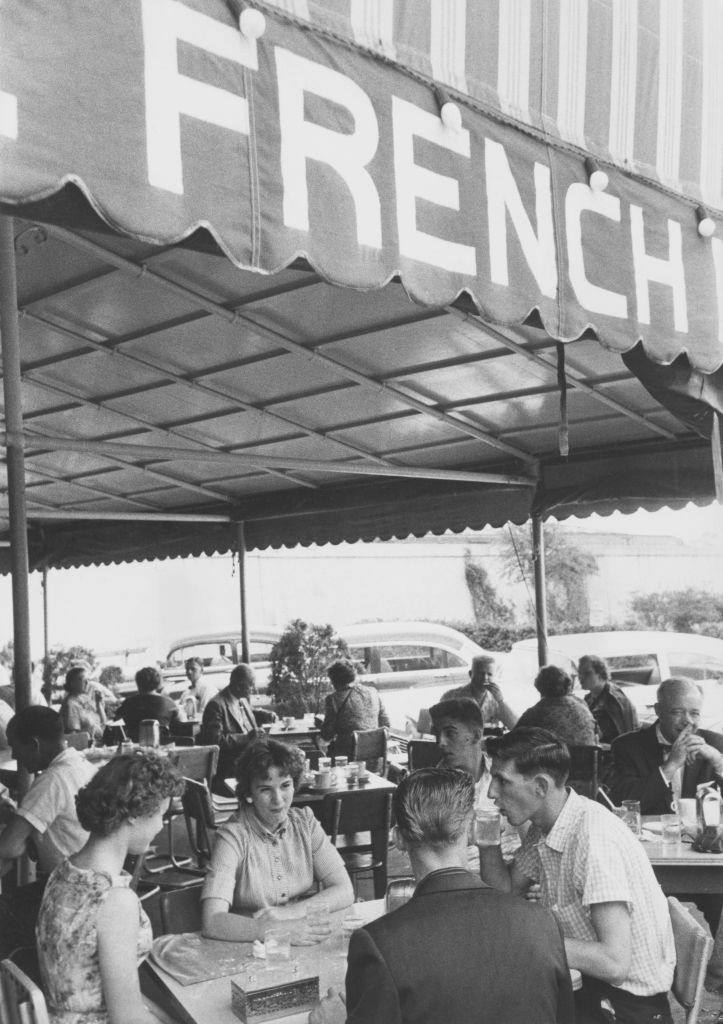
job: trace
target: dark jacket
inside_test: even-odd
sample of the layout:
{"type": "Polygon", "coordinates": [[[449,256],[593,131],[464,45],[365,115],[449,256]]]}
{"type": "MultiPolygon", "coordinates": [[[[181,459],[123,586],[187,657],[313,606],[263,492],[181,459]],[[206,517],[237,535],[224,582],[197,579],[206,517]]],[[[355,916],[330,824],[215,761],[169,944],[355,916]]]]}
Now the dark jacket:
{"type": "MultiPolygon", "coordinates": [[[[611,749],[613,763],[610,778],[611,797],[617,805],[624,799],[638,799],[641,804],[641,813],[653,815],[671,812],[672,791],[659,770],[664,761],[665,748],[658,742],[655,723],[619,737],[613,742],[611,749]]],[[[697,784],[712,780],[716,777],[709,763],[699,758],[690,765],[684,766],[681,797],[695,797],[697,784]]],[[[708,744],[723,753],[723,735],[700,729],[696,732],[708,744]]]]}
{"type": "Polygon", "coordinates": [[[601,692],[595,696],[587,692],[584,698],[596,722],[599,742],[610,744],[620,735],[638,729],[639,724],[635,708],[622,689],[612,682],[606,682],[601,692]]]}
{"type": "Polygon", "coordinates": [[[233,776],[235,760],[244,748],[258,733],[258,724],[250,703],[244,698],[237,700],[226,687],[208,702],[204,710],[198,743],[203,744],[215,744],[219,746],[219,757],[217,777],[223,778],[233,776]]]}
{"type": "Polygon", "coordinates": [[[347,1024],[552,1024],[566,1024],[574,1019],[572,992],[562,934],[553,913],[525,900],[484,887],[478,877],[462,869],[450,869],[431,873],[419,884],[412,899],[399,909],[354,932],[350,942],[346,980],[347,1024]]]}
{"type": "Polygon", "coordinates": [[[125,730],[127,734],[134,742],[138,742],[140,722],[145,719],[156,719],[159,723],[160,738],[162,743],[169,742],[175,733],[177,725],[180,721],[179,711],[175,703],[168,696],[158,692],[144,693],[139,693],[128,696],[121,704],[115,714],[115,720],[122,719],[125,725],[125,730]]]}

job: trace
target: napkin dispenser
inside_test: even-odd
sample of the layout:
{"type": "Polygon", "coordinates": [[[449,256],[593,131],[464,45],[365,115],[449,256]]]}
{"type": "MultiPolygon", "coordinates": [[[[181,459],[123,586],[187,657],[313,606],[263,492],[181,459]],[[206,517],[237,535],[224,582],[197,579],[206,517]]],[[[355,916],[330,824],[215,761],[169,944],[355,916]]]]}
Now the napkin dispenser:
{"type": "Polygon", "coordinates": [[[269,970],[263,969],[256,974],[250,973],[241,983],[231,980],[231,1010],[245,1024],[254,1024],[308,1011],[317,1005],[320,996],[318,975],[310,975],[288,969],[269,970]]]}
{"type": "Polygon", "coordinates": [[[714,783],[705,783],[698,786],[696,794],[696,804],[698,827],[698,834],[693,844],[693,848],[698,852],[723,853],[723,837],[721,796],[714,783]]]}

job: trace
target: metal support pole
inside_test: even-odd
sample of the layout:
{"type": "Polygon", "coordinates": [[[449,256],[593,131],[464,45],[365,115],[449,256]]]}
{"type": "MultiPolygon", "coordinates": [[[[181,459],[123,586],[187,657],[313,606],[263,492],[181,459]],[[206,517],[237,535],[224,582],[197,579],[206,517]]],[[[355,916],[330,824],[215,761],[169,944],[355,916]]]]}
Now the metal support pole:
{"type": "Polygon", "coordinates": [[[532,512],[532,546],[534,573],[537,634],[538,644],[538,662],[541,667],[548,663],[547,617],[544,540],[542,516],[540,512],[532,512]]]}
{"type": "Polygon", "coordinates": [[[28,548],[25,491],[25,477],[20,362],[20,350],[13,218],[0,215],[0,338],[2,353],[3,379],[6,431],[6,457],[7,465],[14,638],[14,673],[16,709],[20,710],[31,703],[31,682],[28,548]]]}
{"type": "Polygon", "coordinates": [[[247,611],[245,562],[246,550],[244,521],[236,523],[236,547],[238,559],[241,637],[241,661],[250,664],[250,655],[247,616],[247,611]]]}

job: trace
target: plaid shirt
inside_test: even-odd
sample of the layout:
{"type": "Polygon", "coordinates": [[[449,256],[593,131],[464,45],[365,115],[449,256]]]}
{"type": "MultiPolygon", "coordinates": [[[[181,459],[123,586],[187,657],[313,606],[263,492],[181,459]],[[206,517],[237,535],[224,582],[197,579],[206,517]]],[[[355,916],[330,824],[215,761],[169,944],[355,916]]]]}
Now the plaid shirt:
{"type": "Polygon", "coordinates": [[[597,942],[590,909],[595,904],[624,901],[630,913],[632,934],[630,971],[621,988],[637,995],[652,995],[670,990],[676,960],[672,931],[667,903],[640,842],[617,817],[600,805],[569,790],[569,796],[551,831],[545,837],[535,825],[530,827],[515,858],[518,869],[529,879],[540,883],[543,905],[553,910],[566,937],[597,942]]]}

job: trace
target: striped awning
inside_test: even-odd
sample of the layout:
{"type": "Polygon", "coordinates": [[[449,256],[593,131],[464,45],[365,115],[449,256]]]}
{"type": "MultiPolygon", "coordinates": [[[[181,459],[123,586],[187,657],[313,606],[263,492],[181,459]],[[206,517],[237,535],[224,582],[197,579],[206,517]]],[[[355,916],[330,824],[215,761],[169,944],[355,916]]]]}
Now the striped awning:
{"type": "Polygon", "coordinates": [[[723,207],[723,4],[716,0],[427,0],[423,3],[388,0],[268,0],[270,5],[463,94],[504,118],[527,124],[555,145],[571,145],[719,210],[723,207]]]}

